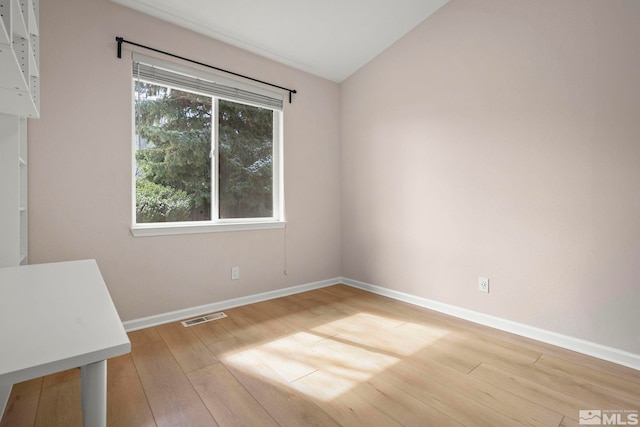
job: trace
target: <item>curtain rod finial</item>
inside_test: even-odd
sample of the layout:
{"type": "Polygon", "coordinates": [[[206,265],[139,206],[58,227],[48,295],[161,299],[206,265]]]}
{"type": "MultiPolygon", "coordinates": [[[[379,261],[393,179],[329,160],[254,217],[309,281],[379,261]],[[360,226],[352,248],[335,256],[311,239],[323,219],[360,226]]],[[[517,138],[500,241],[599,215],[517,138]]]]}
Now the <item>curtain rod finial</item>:
{"type": "Polygon", "coordinates": [[[116,38],[115,38],[118,44],[117,47],[117,57],[120,58],[122,57],[122,44],[124,41],[123,37],[116,36],[116,38]]]}

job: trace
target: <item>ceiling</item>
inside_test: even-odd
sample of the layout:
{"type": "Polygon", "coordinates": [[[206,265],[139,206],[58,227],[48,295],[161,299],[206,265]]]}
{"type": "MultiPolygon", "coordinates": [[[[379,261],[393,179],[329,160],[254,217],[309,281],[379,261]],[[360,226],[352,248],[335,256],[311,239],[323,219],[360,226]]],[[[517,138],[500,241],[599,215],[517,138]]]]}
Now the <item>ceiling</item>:
{"type": "Polygon", "coordinates": [[[285,64],[336,82],[341,82],[392,44],[445,4],[449,0],[325,0],[321,1],[301,0],[188,0],[184,1],[166,0],[112,0],[123,5],[285,64]]]}

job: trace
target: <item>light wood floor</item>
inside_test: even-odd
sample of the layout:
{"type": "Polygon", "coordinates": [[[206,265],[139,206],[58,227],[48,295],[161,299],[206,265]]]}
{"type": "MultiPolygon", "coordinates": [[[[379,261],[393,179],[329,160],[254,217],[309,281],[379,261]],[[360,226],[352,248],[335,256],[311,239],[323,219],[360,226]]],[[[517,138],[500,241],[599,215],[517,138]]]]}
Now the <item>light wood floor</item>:
{"type": "MultiPolygon", "coordinates": [[[[132,353],[108,361],[108,426],[255,426],[439,426],[577,426],[579,409],[640,410],[640,372],[460,320],[346,286],[341,285],[224,311],[229,318],[185,328],[176,322],[130,333],[132,353]]],[[[39,426],[81,426],[79,373],[77,369],[15,385],[4,417],[0,423],[2,427],[39,426]]]]}

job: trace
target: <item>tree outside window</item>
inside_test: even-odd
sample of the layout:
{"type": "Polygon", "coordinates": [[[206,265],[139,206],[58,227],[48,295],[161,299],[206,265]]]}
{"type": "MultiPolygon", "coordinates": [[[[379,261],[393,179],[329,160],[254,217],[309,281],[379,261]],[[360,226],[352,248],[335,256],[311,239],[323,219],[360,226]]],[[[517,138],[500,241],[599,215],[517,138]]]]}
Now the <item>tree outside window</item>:
{"type": "Polygon", "coordinates": [[[223,219],[270,218],[274,216],[274,111],[269,109],[135,80],[135,183],[136,223],[150,223],[212,221],[223,219]]]}

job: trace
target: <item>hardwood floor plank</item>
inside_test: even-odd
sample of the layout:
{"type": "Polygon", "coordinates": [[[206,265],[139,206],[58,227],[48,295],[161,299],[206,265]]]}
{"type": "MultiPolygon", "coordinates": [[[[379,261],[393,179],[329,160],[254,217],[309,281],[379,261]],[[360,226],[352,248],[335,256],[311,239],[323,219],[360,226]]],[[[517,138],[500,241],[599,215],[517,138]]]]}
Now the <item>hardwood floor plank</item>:
{"type": "Polygon", "coordinates": [[[256,308],[253,306],[236,307],[236,313],[237,313],[250,322],[263,332],[263,338],[275,338],[295,332],[295,329],[275,317],[256,308]]]}
{"type": "Polygon", "coordinates": [[[508,374],[526,378],[533,382],[546,387],[550,389],[554,389],[583,401],[590,403],[590,407],[598,408],[617,409],[628,409],[637,405],[637,401],[630,396],[622,397],[614,395],[583,378],[567,376],[560,372],[535,365],[527,366],[505,363],[496,363],[492,361],[490,365],[502,370],[508,374]]]}
{"type": "Polygon", "coordinates": [[[156,327],[152,327],[130,332],[128,334],[132,348],[137,346],[159,341],[162,339],[158,333],[156,327]]]}
{"type": "MultiPolygon", "coordinates": [[[[274,299],[263,303],[262,308],[269,305],[268,314],[277,315],[279,320],[291,326],[295,329],[310,329],[319,325],[326,323],[326,313],[321,313],[313,312],[308,306],[304,306],[300,304],[290,296],[290,297],[274,299]]],[[[315,308],[317,305],[312,304],[315,308]]]]}
{"type": "Polygon", "coordinates": [[[389,298],[369,293],[365,291],[361,291],[357,296],[353,296],[341,299],[340,302],[351,307],[356,310],[381,316],[387,316],[404,322],[411,321],[416,321],[420,322],[424,320],[429,320],[429,312],[419,307],[393,300],[389,298]]]}
{"type": "Polygon", "coordinates": [[[401,424],[407,426],[416,426],[429,425],[441,427],[451,426],[452,427],[462,427],[461,423],[446,415],[416,398],[409,393],[381,380],[375,376],[367,381],[360,382],[353,390],[359,396],[381,410],[401,424]]]}
{"type": "Polygon", "coordinates": [[[189,426],[216,426],[216,423],[167,347],[163,341],[156,341],[134,347],[131,353],[155,420],[158,427],[189,426]]]}
{"type": "Polygon", "coordinates": [[[286,323],[286,318],[291,318],[295,319],[304,308],[290,304],[286,305],[287,297],[273,299],[259,302],[251,305],[255,309],[286,323]]]}
{"type": "Polygon", "coordinates": [[[260,308],[268,307],[268,313],[279,316],[278,318],[290,316],[298,317],[301,316],[308,316],[310,313],[306,307],[298,303],[290,296],[286,297],[277,298],[259,303],[260,308]]]}
{"type": "Polygon", "coordinates": [[[265,409],[278,424],[283,427],[317,426],[321,427],[340,426],[337,422],[317,405],[313,399],[298,391],[291,388],[285,380],[277,373],[257,359],[253,358],[247,358],[242,351],[222,360],[222,362],[233,375],[265,409]]]}
{"type": "Polygon", "coordinates": [[[485,382],[493,385],[513,394],[540,405],[574,420],[578,420],[578,413],[579,409],[586,409],[591,407],[590,403],[576,398],[570,395],[544,385],[539,384],[526,378],[510,374],[492,366],[484,364],[474,370],[470,375],[485,382]]]}
{"type": "Polygon", "coordinates": [[[182,369],[186,373],[217,363],[218,359],[205,345],[191,329],[195,327],[186,328],[179,322],[174,322],[156,327],[158,332],[182,369]]]}
{"type": "Polygon", "coordinates": [[[78,378],[70,381],[59,383],[42,389],[35,426],[38,427],[81,427],[83,421],[81,406],[80,379],[78,378]]]}
{"type": "Polygon", "coordinates": [[[155,427],[156,425],[143,388],[132,358],[130,354],[125,355],[114,358],[108,360],[107,375],[107,419],[109,427],[128,427],[132,426],[141,427],[155,427]]]}
{"type": "Polygon", "coordinates": [[[309,293],[304,293],[292,295],[287,298],[288,302],[294,302],[307,309],[310,315],[322,316],[329,315],[336,315],[339,317],[344,317],[344,315],[350,313],[341,312],[338,308],[326,303],[318,292],[314,292],[313,294],[309,293]]]}
{"type": "Polygon", "coordinates": [[[331,337],[332,336],[305,329],[301,329],[296,333],[290,336],[294,339],[303,345],[309,347],[323,340],[331,337]]]}
{"type": "Polygon", "coordinates": [[[495,362],[499,364],[505,363],[529,366],[533,364],[541,354],[537,353],[532,354],[528,353],[515,352],[499,345],[492,345],[484,341],[483,338],[475,334],[454,332],[444,337],[439,341],[434,344],[447,354],[456,354],[469,360],[470,363],[476,362],[476,366],[481,363],[488,363],[495,362]]]}
{"type": "Polygon", "coordinates": [[[48,375],[43,378],[43,382],[42,386],[46,387],[75,379],[80,378],[80,368],[75,368],[48,375]]]}
{"type": "Polygon", "coordinates": [[[538,360],[542,353],[516,346],[507,342],[494,338],[489,335],[475,333],[473,332],[466,331],[462,332],[455,332],[447,335],[443,341],[460,346],[467,351],[472,351],[480,355],[484,361],[493,360],[509,361],[514,363],[533,364],[538,360]]]}
{"type": "Polygon", "coordinates": [[[39,404],[43,378],[37,378],[32,380],[27,381],[13,385],[10,397],[5,410],[4,415],[0,421],[0,427],[31,427],[35,424],[37,409],[39,404]]]}
{"type": "Polygon", "coordinates": [[[297,380],[291,384],[293,388],[313,397],[317,404],[321,408],[342,426],[356,426],[385,427],[402,426],[378,408],[356,394],[351,389],[358,386],[349,381],[336,376],[329,372],[317,371],[297,380]],[[344,385],[339,382],[346,382],[344,385]],[[341,391],[336,393],[336,389],[341,391]]]}
{"type": "Polygon", "coordinates": [[[217,341],[207,344],[207,348],[220,360],[229,355],[236,353],[236,352],[245,350],[249,347],[244,343],[235,337],[231,337],[231,338],[227,340],[217,341]]]}
{"type": "Polygon", "coordinates": [[[214,321],[225,329],[232,335],[247,345],[261,342],[265,340],[265,337],[263,332],[249,321],[243,318],[240,310],[234,309],[224,311],[228,317],[214,321]]]}
{"type": "Polygon", "coordinates": [[[475,401],[502,414],[526,425],[540,427],[555,426],[559,425],[563,417],[561,413],[553,411],[545,407],[472,376],[464,374],[440,364],[433,362],[419,362],[411,360],[403,361],[400,366],[393,366],[392,370],[405,368],[416,372],[432,381],[436,381],[450,389],[459,395],[475,401]]]}
{"type": "Polygon", "coordinates": [[[246,358],[247,357],[258,359],[264,364],[276,372],[287,382],[292,382],[317,370],[319,361],[317,355],[307,347],[291,336],[275,339],[242,351],[246,358]]]}
{"type": "Polygon", "coordinates": [[[310,346],[311,350],[315,353],[322,370],[333,372],[336,376],[349,379],[355,383],[358,381],[365,381],[396,363],[400,361],[400,358],[394,355],[378,352],[371,348],[367,348],[352,342],[336,337],[331,337],[310,346]]]}
{"type": "Polygon", "coordinates": [[[188,378],[219,425],[233,427],[251,427],[255,426],[268,427],[274,427],[278,425],[251,394],[242,386],[223,364],[218,363],[187,374],[188,378]]]}
{"type": "Polygon", "coordinates": [[[236,338],[219,323],[219,321],[213,321],[195,325],[190,327],[193,332],[199,337],[204,344],[208,344],[220,341],[230,340],[236,338]]]}
{"type": "Polygon", "coordinates": [[[520,426],[525,425],[516,413],[512,418],[464,396],[442,384],[436,381],[432,381],[428,376],[417,373],[413,367],[406,363],[399,363],[377,374],[378,378],[408,392],[413,396],[439,411],[465,425],[494,427],[495,426],[520,426]]]}
{"type": "Polygon", "coordinates": [[[361,335],[365,331],[369,332],[373,329],[377,330],[380,335],[393,330],[404,322],[384,317],[362,312],[358,312],[352,309],[343,309],[339,308],[339,304],[331,304],[332,310],[327,310],[321,315],[313,319],[313,321],[303,325],[308,330],[328,336],[343,335],[361,335]]]}
{"type": "Polygon", "coordinates": [[[305,314],[310,316],[308,320],[317,315],[312,315],[305,309],[293,303],[287,304],[285,298],[276,299],[265,301],[252,305],[255,310],[259,311],[276,319],[289,327],[294,331],[301,330],[299,329],[306,327],[303,325],[305,314]]]}
{"type": "Polygon", "coordinates": [[[565,417],[562,421],[559,427],[580,427],[580,426],[579,422],[569,418],[565,417]]]}
{"type": "Polygon", "coordinates": [[[637,370],[611,362],[589,356],[568,350],[542,343],[542,345],[549,346],[549,350],[544,351],[545,354],[564,361],[576,364],[588,369],[592,369],[608,375],[612,375],[630,381],[632,381],[640,385],[640,370],[637,370]]]}
{"type": "Polygon", "coordinates": [[[623,398],[628,395],[637,402],[640,402],[640,383],[635,381],[621,378],[598,370],[587,368],[579,364],[570,362],[547,355],[542,355],[536,363],[536,366],[543,367],[548,370],[553,370],[565,376],[582,378],[597,386],[607,390],[623,398]]]}
{"type": "Polygon", "coordinates": [[[371,293],[347,285],[341,284],[336,285],[318,289],[319,290],[330,294],[336,297],[342,299],[346,299],[366,295],[371,295],[371,293]]]}
{"type": "MultiPolygon", "coordinates": [[[[433,361],[449,367],[462,373],[466,374],[470,372],[482,363],[482,359],[477,353],[468,353],[456,346],[437,339],[423,345],[420,351],[413,352],[412,357],[417,361],[433,361]]],[[[410,335],[404,338],[410,340],[410,335]]],[[[415,337],[416,340],[420,338],[415,337]]]]}

